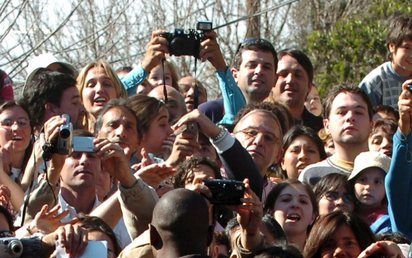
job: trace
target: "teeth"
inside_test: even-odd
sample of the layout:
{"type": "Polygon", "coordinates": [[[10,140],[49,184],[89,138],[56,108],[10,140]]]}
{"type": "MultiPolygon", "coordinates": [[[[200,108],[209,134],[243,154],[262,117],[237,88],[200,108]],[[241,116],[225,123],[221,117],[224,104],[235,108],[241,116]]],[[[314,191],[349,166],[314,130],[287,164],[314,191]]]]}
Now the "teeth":
{"type": "Polygon", "coordinates": [[[104,102],[107,100],[105,98],[101,97],[97,98],[93,101],[96,102],[104,102]]]}
{"type": "Polygon", "coordinates": [[[15,136],[11,139],[14,140],[22,140],[22,137],[19,136],[15,136]]]}
{"type": "Polygon", "coordinates": [[[287,216],[288,219],[295,220],[300,220],[300,216],[296,214],[291,214],[287,216]]]}

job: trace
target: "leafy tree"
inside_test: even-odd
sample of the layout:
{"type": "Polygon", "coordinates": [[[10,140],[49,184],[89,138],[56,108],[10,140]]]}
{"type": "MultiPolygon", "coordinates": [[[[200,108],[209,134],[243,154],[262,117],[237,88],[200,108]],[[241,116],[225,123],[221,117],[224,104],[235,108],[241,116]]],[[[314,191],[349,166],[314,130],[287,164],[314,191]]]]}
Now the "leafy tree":
{"type": "Polygon", "coordinates": [[[316,72],[315,83],[319,88],[322,95],[325,95],[332,86],[344,82],[349,82],[357,84],[364,78],[364,76],[377,66],[386,61],[388,51],[385,42],[388,26],[392,17],[401,13],[412,15],[412,7],[409,1],[395,0],[373,0],[368,7],[341,18],[334,24],[313,31],[308,35],[306,43],[306,50],[314,64],[316,72]]]}

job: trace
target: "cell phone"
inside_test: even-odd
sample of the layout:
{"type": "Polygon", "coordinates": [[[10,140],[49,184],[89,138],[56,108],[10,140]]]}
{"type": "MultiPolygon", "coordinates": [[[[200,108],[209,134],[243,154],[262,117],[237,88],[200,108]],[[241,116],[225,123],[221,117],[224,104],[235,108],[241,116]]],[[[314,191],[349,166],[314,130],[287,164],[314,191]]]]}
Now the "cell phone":
{"type": "Polygon", "coordinates": [[[243,182],[234,180],[218,179],[211,179],[209,180],[203,180],[204,184],[208,187],[212,194],[212,196],[209,200],[212,204],[231,205],[237,205],[241,204],[240,199],[244,197],[245,187],[243,182]]]}
{"type": "MultiPolygon", "coordinates": [[[[89,240],[86,248],[84,252],[79,258],[93,258],[91,257],[107,258],[108,254],[107,241],[99,241],[89,240]]],[[[64,248],[62,248],[60,244],[56,241],[56,257],[59,258],[69,258],[69,256],[66,252],[64,248]]]]}
{"type": "Polygon", "coordinates": [[[94,142],[94,137],[78,136],[74,136],[72,141],[73,147],[73,151],[76,152],[94,152],[94,145],[93,140],[94,142]]]}

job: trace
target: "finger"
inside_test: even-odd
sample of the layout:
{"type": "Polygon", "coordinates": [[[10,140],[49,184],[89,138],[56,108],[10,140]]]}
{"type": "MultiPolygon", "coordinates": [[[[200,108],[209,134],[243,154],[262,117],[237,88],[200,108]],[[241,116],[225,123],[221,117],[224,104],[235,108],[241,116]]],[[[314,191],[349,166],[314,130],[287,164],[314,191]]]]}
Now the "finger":
{"type": "Polygon", "coordinates": [[[81,255],[80,251],[79,249],[82,243],[83,237],[83,232],[81,227],[79,226],[75,226],[73,227],[74,231],[73,240],[71,248],[71,251],[72,257],[77,257],[81,255]]]}
{"type": "Polygon", "coordinates": [[[78,248],[79,255],[83,254],[87,246],[88,242],[88,234],[87,230],[86,230],[82,228],[82,231],[80,244],[78,248]]]}
{"type": "Polygon", "coordinates": [[[62,248],[66,248],[65,247],[67,244],[66,231],[65,227],[60,227],[57,232],[56,236],[56,240],[59,242],[62,248]]]}
{"type": "Polygon", "coordinates": [[[53,217],[54,220],[59,221],[66,217],[69,213],[69,210],[66,210],[54,216],[53,217]]]}
{"type": "Polygon", "coordinates": [[[48,209],[48,214],[54,214],[58,213],[61,207],[60,205],[56,205],[53,207],[49,210],[48,209]]]}
{"type": "Polygon", "coordinates": [[[48,212],[48,205],[46,204],[44,205],[43,205],[39,213],[42,215],[46,215],[48,212]]]}
{"type": "Polygon", "coordinates": [[[66,242],[65,246],[66,252],[70,254],[71,253],[71,249],[73,244],[74,232],[73,225],[69,224],[65,226],[66,230],[66,242]]]}

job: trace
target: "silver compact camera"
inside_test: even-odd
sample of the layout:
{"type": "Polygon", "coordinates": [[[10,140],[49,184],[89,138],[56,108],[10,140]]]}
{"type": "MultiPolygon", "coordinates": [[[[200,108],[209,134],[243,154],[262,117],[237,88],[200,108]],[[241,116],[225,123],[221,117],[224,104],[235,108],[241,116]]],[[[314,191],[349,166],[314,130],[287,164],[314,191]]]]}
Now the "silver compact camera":
{"type": "Polygon", "coordinates": [[[8,237],[6,238],[0,238],[0,257],[3,258],[16,258],[20,257],[23,251],[23,246],[22,242],[18,239],[14,237],[8,237]]]}

